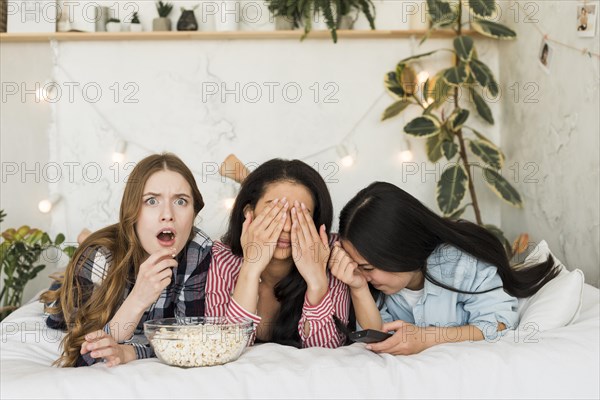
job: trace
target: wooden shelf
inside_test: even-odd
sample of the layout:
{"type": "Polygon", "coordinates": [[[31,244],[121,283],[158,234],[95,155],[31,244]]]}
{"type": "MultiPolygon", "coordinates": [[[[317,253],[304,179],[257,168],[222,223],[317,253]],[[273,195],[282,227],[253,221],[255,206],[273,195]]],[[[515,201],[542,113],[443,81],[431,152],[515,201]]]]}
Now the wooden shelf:
{"type": "MultiPolygon", "coordinates": [[[[70,32],[48,33],[0,33],[0,42],[28,42],[63,41],[130,41],[167,40],[275,40],[300,39],[303,33],[300,29],[289,31],[245,31],[223,32],[203,32],[195,31],[181,32],[177,31],[163,32],[119,32],[115,33],[101,32],[70,32]]],[[[422,37],[426,31],[422,30],[378,30],[374,31],[364,30],[338,30],[338,38],[343,39],[388,39],[407,38],[413,36],[422,37]]],[[[306,39],[331,39],[330,31],[312,31],[306,39]]],[[[452,31],[436,31],[430,36],[434,38],[451,38],[456,34],[452,31]]],[[[468,34],[473,32],[463,32],[468,34]]]]}

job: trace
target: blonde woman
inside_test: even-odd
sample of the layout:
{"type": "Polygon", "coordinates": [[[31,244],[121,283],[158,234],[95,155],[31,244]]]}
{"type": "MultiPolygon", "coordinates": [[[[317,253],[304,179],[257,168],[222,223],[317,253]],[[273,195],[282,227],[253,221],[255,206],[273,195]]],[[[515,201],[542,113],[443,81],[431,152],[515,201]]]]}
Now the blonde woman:
{"type": "Polygon", "coordinates": [[[151,319],[178,316],[204,316],[204,288],[210,260],[211,242],[207,235],[193,225],[194,219],[204,205],[203,200],[191,171],[179,158],[172,154],[151,155],[138,163],[130,175],[122,198],[119,222],[89,235],[75,253],[61,282],[42,295],[41,301],[46,303],[47,326],[67,331],[62,343],[63,352],[56,364],[66,367],[87,366],[103,360],[110,367],[137,359],[155,356],[150,346],[133,341],[134,334],[142,333],[143,322],[151,319]]]}

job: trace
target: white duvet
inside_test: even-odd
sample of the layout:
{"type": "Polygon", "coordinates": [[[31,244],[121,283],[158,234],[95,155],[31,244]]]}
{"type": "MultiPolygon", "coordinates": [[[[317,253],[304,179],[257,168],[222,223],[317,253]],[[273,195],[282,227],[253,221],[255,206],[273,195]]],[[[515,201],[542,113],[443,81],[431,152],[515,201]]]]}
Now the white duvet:
{"type": "Polygon", "coordinates": [[[351,398],[600,398],[600,355],[599,290],[585,284],[582,310],[578,319],[571,325],[543,332],[511,332],[495,343],[480,342],[439,345],[414,356],[380,355],[367,351],[361,343],[334,350],[317,348],[303,350],[272,344],[262,344],[250,348],[235,362],[223,366],[183,369],[162,364],[157,359],[141,360],[110,369],[101,364],[86,368],[64,369],[49,366],[58,357],[59,332],[45,329],[41,303],[33,303],[19,309],[2,323],[0,397],[4,399],[25,398],[351,398]]]}

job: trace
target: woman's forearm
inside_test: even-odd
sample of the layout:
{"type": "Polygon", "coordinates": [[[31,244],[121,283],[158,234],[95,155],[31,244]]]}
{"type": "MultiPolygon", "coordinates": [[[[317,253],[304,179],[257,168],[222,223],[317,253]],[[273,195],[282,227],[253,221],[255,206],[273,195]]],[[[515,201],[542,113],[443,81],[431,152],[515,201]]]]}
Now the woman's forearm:
{"type": "Polygon", "coordinates": [[[146,308],[140,303],[130,294],[123,303],[109,323],[110,333],[113,338],[118,342],[124,342],[132,337],[139,322],[146,308]]]}
{"type": "Polygon", "coordinates": [[[239,276],[236,283],[232,297],[237,303],[247,311],[253,314],[257,314],[258,294],[258,289],[260,277],[243,263],[241,268],[239,276]]]}
{"type": "Polygon", "coordinates": [[[363,329],[370,329],[381,330],[383,323],[379,310],[367,286],[360,289],[352,289],[351,292],[352,303],[354,307],[357,322],[361,327],[363,329]]]}

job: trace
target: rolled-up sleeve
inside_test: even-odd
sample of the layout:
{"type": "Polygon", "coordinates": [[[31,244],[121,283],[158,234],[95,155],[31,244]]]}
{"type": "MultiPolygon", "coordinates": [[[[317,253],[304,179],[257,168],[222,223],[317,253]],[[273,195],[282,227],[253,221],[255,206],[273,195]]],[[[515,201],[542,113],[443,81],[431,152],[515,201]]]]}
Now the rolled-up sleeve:
{"type": "Polygon", "coordinates": [[[490,341],[495,340],[505,332],[498,332],[498,323],[503,323],[507,329],[515,329],[518,323],[518,314],[517,312],[518,300],[504,291],[502,287],[502,281],[497,271],[496,267],[479,262],[479,264],[470,286],[465,291],[480,292],[495,288],[499,288],[486,293],[464,295],[464,309],[468,314],[468,324],[475,326],[482,331],[485,340],[490,341]]]}

